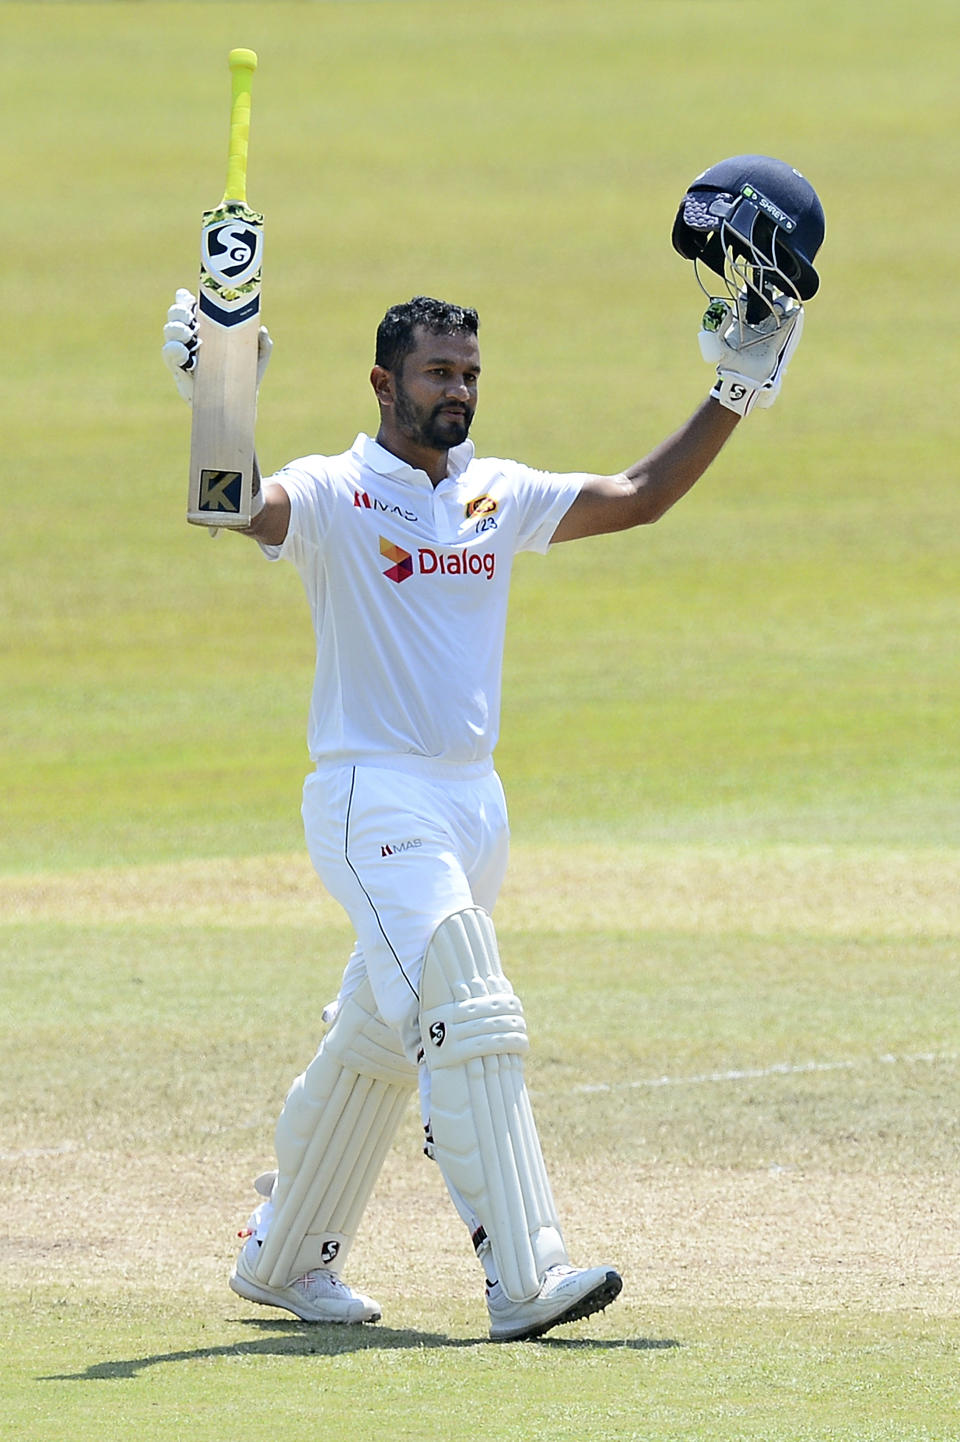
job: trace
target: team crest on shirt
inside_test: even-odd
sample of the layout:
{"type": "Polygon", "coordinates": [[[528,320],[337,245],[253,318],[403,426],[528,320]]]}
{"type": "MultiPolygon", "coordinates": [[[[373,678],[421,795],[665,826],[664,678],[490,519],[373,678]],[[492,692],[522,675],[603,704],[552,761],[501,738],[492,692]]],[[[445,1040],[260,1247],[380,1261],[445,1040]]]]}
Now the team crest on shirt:
{"type": "Polygon", "coordinates": [[[494,515],[498,508],[498,502],[491,496],[484,494],[468,502],[465,508],[465,515],[468,520],[477,517],[494,515]]]}

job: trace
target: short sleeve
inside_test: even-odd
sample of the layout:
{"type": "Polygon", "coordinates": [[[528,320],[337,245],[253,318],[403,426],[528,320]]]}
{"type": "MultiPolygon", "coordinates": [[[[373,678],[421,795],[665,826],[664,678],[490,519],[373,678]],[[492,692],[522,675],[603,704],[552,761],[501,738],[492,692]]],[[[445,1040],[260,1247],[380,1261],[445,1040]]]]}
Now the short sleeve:
{"type": "Polygon", "coordinates": [[[286,491],[290,501],[291,513],[286,537],[280,545],[259,544],[264,555],[269,561],[286,560],[300,566],[311,553],[315,554],[322,549],[332,510],[332,497],[324,457],[306,457],[290,463],[266,479],[263,484],[278,483],[286,491]]]}
{"type": "Polygon", "coordinates": [[[546,553],[558,526],[578,495],[588,477],[588,473],[556,473],[540,471],[515,462],[508,473],[519,516],[516,550],[546,553]]]}

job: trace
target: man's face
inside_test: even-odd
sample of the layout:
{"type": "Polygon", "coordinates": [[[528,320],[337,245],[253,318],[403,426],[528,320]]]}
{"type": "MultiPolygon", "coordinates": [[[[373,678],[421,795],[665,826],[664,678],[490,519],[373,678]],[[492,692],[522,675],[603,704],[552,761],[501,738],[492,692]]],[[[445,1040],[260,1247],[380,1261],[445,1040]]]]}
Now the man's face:
{"type": "Polygon", "coordinates": [[[394,376],[395,424],[404,437],[417,445],[436,450],[446,450],[466,440],[476,408],[480,365],[479,346],[476,336],[468,333],[437,335],[419,329],[415,332],[416,344],[394,376]]]}

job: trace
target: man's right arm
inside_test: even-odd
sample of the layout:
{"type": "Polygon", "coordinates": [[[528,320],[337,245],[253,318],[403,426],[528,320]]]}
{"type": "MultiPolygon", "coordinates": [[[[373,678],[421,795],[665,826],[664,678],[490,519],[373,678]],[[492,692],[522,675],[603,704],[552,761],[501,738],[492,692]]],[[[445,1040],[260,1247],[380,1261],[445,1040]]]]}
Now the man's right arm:
{"type": "Polygon", "coordinates": [[[280,546],[286,538],[291,514],[291,503],[287,492],[280,483],[270,482],[263,486],[258,463],[255,457],[254,466],[254,497],[262,493],[264,503],[249,524],[241,533],[265,545],[280,546]]]}

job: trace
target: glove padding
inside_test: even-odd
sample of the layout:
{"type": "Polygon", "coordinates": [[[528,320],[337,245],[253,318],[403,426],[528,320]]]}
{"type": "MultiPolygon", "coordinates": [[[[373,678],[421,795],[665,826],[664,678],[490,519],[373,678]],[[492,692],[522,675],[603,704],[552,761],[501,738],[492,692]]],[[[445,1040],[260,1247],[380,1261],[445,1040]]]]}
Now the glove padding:
{"type": "Polygon", "coordinates": [[[736,310],[722,300],[713,300],[704,315],[698,339],[704,360],[717,365],[718,380],[711,393],[723,406],[744,417],[754,408],[767,408],[776,401],[787,366],[802,334],[804,314],[802,304],[791,298],[780,296],[774,300],[772,314],[757,325],[747,325],[741,321],[736,310]]]}
{"type": "MultiPolygon", "coordinates": [[[[197,299],[188,289],[180,288],[176,293],[174,304],[168,309],[167,320],[163,330],[164,342],[162,349],[163,360],[172,373],[180,395],[191,405],[193,397],[196,360],[200,343],[197,336],[197,299]]],[[[261,382],[272,352],[273,342],[266,327],[261,326],[258,335],[257,389],[261,382]]]]}

